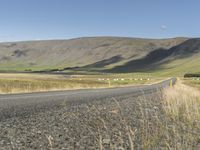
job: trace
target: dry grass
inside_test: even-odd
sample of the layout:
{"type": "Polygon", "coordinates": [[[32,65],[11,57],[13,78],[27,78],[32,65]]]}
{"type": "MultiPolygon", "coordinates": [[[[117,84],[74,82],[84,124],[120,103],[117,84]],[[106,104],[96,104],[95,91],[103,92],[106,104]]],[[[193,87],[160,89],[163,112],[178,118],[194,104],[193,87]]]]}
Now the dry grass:
{"type": "Polygon", "coordinates": [[[108,86],[108,83],[103,82],[101,81],[90,79],[86,79],[84,80],[80,78],[68,78],[67,76],[61,75],[55,75],[37,74],[0,74],[0,94],[15,93],[25,93],[36,92],[49,91],[68,90],[72,89],[93,88],[99,88],[108,86]]]}
{"type": "Polygon", "coordinates": [[[99,88],[108,86],[108,84],[103,82],[93,81],[84,80],[72,79],[30,79],[0,79],[0,92],[1,94],[14,93],[27,93],[34,92],[51,91],[66,90],[88,88],[99,88]]]}
{"type": "Polygon", "coordinates": [[[77,89],[98,88],[118,87],[121,86],[135,85],[155,82],[155,79],[147,80],[150,78],[148,77],[142,77],[142,81],[140,76],[140,79],[139,76],[136,77],[128,75],[97,75],[99,76],[91,75],[86,75],[72,76],[70,79],[69,76],[62,75],[58,75],[36,74],[0,74],[0,94],[15,93],[28,93],[32,92],[53,91],[66,90],[77,89]]]}
{"type": "MultiPolygon", "coordinates": [[[[89,110],[93,113],[97,110],[97,117],[103,125],[104,129],[100,129],[100,124],[95,124],[95,129],[91,128],[91,124],[86,126],[95,134],[96,131],[98,131],[99,139],[99,145],[100,149],[112,149],[113,145],[109,142],[109,148],[102,142],[105,137],[104,133],[110,137],[109,141],[113,141],[112,137],[119,132],[118,138],[120,138],[122,143],[127,143],[121,147],[132,149],[142,149],[146,150],[155,149],[183,150],[193,149],[195,150],[200,148],[200,95],[199,91],[191,87],[184,85],[179,81],[175,87],[166,89],[161,94],[159,90],[157,94],[156,98],[155,95],[143,96],[138,97],[136,101],[129,99],[124,99],[121,101],[116,100],[118,99],[113,98],[114,102],[110,109],[109,106],[101,112],[100,111],[101,107],[99,106],[93,110],[89,110]],[[104,113],[109,114],[112,116],[109,120],[105,120],[104,113]],[[116,123],[117,121],[117,125],[111,125],[116,123]]],[[[114,144],[119,146],[115,140],[114,144]]]]}
{"type": "MultiPolygon", "coordinates": [[[[197,89],[183,84],[179,81],[173,88],[169,88],[165,89],[162,93],[158,92],[157,98],[141,96],[137,99],[137,103],[128,102],[127,105],[125,101],[120,103],[115,98],[114,100],[117,106],[115,109],[114,114],[119,117],[119,123],[124,127],[124,132],[121,136],[122,140],[127,143],[129,149],[143,149],[147,150],[152,149],[167,149],[171,150],[178,149],[176,150],[200,149],[200,93],[197,89]],[[137,105],[137,107],[134,115],[131,115],[133,109],[131,105],[137,105]],[[132,118],[136,117],[135,120],[132,118]]],[[[119,127],[119,133],[121,130],[119,127]]]]}
{"type": "Polygon", "coordinates": [[[168,134],[174,141],[173,148],[184,149],[196,149],[200,148],[200,91],[197,89],[187,85],[182,84],[182,82],[178,81],[174,88],[169,88],[164,91],[164,96],[163,107],[166,115],[166,119],[169,121],[167,124],[169,128],[170,126],[170,130],[168,130],[168,134]]]}
{"type": "Polygon", "coordinates": [[[165,99],[165,107],[166,113],[172,117],[173,117],[174,120],[178,119],[181,120],[191,122],[191,123],[195,121],[200,121],[200,91],[190,86],[182,84],[180,82],[173,88],[166,89],[164,93],[165,99]]]}
{"type": "Polygon", "coordinates": [[[200,78],[187,78],[189,79],[184,79],[183,82],[185,84],[196,88],[200,90],[200,78]]]}

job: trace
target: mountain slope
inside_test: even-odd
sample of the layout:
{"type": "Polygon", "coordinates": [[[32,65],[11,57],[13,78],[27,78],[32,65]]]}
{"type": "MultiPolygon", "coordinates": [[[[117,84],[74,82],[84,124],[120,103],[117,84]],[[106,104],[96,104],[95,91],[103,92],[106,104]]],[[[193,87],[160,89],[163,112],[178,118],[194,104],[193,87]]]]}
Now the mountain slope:
{"type": "Polygon", "coordinates": [[[168,49],[177,45],[188,39],[184,38],[164,39],[160,40],[146,39],[132,38],[110,37],[96,37],[92,38],[81,38],[69,40],[62,40],[40,41],[19,42],[7,43],[0,43],[0,70],[15,70],[19,71],[30,70],[37,70],[54,69],[59,68],[61,69],[71,67],[80,67],[87,66],[90,68],[92,67],[103,68],[109,65],[115,66],[124,62],[141,58],[153,51],[160,48],[164,49],[168,49]]]}
{"type": "Polygon", "coordinates": [[[185,73],[198,72],[200,71],[200,63],[199,65],[200,59],[200,38],[194,38],[196,39],[191,39],[187,40],[180,44],[168,49],[158,49],[150,52],[145,56],[141,58],[132,60],[120,66],[118,66],[106,71],[113,72],[157,72],[161,74],[169,74],[180,75],[185,73]]]}

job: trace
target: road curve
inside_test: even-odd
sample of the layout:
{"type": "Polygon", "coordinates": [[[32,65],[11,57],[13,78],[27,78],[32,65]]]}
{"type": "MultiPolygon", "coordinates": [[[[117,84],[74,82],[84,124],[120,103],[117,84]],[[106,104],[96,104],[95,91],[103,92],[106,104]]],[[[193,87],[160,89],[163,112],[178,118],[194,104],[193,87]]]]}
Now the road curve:
{"type": "Polygon", "coordinates": [[[135,96],[136,97],[143,94],[147,94],[155,92],[164,88],[170,85],[171,80],[173,84],[174,85],[176,81],[176,78],[172,78],[162,82],[151,85],[145,85],[129,87],[112,88],[108,89],[103,89],[81,90],[66,91],[48,92],[38,93],[20,94],[4,95],[0,95],[0,121],[10,118],[25,115],[37,113],[43,111],[50,110],[61,107],[63,105],[61,104],[73,105],[77,105],[81,103],[89,103],[90,101],[106,99],[107,98],[122,96],[130,95],[134,97],[135,96]]]}

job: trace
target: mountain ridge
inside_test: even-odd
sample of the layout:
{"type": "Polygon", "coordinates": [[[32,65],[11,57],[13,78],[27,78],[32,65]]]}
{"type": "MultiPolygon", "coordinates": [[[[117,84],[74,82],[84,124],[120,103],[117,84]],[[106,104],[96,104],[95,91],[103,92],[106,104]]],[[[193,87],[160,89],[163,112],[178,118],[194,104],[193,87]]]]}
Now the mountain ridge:
{"type": "Polygon", "coordinates": [[[0,43],[0,70],[5,70],[24,71],[29,70],[33,71],[52,70],[67,70],[74,69],[78,70],[93,71],[97,70],[105,72],[128,72],[147,71],[154,67],[158,67],[158,68],[164,64],[170,64],[171,61],[176,60],[188,58],[199,52],[200,46],[200,38],[187,38],[179,37],[181,38],[157,39],[144,39],[140,38],[118,37],[82,37],[84,38],[79,38],[67,40],[54,40],[34,41],[8,42],[4,43],[0,43]]]}

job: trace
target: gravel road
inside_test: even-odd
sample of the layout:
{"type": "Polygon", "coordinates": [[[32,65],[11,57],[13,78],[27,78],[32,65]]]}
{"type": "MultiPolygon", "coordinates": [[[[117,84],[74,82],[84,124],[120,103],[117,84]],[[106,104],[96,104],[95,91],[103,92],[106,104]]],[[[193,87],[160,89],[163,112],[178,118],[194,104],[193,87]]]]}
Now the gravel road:
{"type": "Polygon", "coordinates": [[[26,94],[0,95],[0,149],[101,149],[101,145],[106,149],[112,149],[111,147],[122,149],[129,149],[130,143],[126,142],[128,141],[127,136],[123,137],[124,125],[120,123],[120,119],[119,115],[115,115],[119,110],[118,105],[125,111],[120,116],[132,117],[128,119],[131,125],[137,128],[138,124],[139,114],[138,114],[141,103],[141,99],[150,100],[157,101],[153,104],[156,109],[160,105],[158,96],[163,87],[169,86],[171,80],[175,83],[177,79],[173,78],[172,79],[164,81],[160,83],[152,85],[145,85],[134,87],[115,88],[107,89],[80,90],[37,93],[26,94]],[[115,134],[121,134],[122,142],[118,141],[115,134]],[[120,132],[116,133],[115,129],[120,132]]]}

